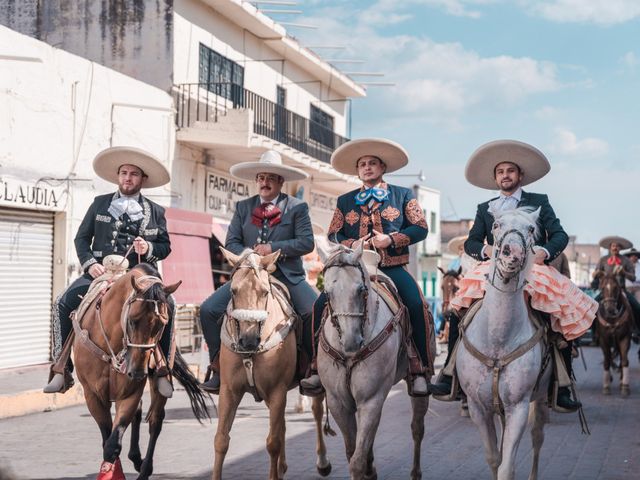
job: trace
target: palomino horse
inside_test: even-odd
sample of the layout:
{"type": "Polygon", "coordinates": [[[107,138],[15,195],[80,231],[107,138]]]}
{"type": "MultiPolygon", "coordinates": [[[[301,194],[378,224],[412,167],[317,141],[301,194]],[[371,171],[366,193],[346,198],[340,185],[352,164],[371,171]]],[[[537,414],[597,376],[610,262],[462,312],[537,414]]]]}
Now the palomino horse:
{"type": "Polygon", "coordinates": [[[543,368],[546,350],[543,340],[543,330],[530,320],[523,289],[527,272],[532,263],[532,250],[537,231],[536,222],[540,212],[524,208],[500,212],[490,211],[495,219],[492,232],[495,240],[484,300],[467,329],[460,328],[461,341],[457,349],[456,368],[461,387],[467,394],[470,416],[479,429],[485,449],[486,458],[495,478],[499,480],[514,479],[517,449],[526,427],[532,401],[532,416],[533,464],[529,480],[537,479],[539,454],[544,438],[544,424],[548,413],[546,404],[551,368],[543,368]],[[497,413],[502,423],[501,448],[498,447],[494,417],[497,413]]]}
{"type": "MultiPolygon", "coordinates": [[[[407,375],[406,333],[401,326],[399,316],[394,314],[373,288],[362,258],[363,250],[362,246],[354,251],[340,245],[326,263],[324,277],[328,311],[329,315],[322,328],[317,360],[319,373],[326,391],[329,408],[343,434],[346,452],[352,479],[377,479],[377,474],[374,466],[373,446],[384,402],[392,386],[407,375]]],[[[412,479],[421,479],[420,449],[424,433],[424,418],[428,408],[428,397],[411,397],[413,412],[411,426],[414,442],[412,479]]],[[[401,308],[399,314],[406,310],[401,308]]]]}
{"type": "MultiPolygon", "coordinates": [[[[147,416],[150,438],[146,455],[143,460],[139,447],[139,436],[142,408],[142,396],[147,379],[147,367],[168,320],[168,296],[178,288],[181,282],[165,287],[154,268],[146,264],[140,264],[114,282],[110,289],[90,307],[74,327],[79,326],[74,343],[77,376],[82,384],[88,409],[100,428],[103,444],[103,461],[98,479],[118,480],[125,479],[119,458],[122,447],[122,437],[129,424],[133,421],[129,456],[139,474],[138,479],[147,479],[153,472],[153,456],[157,439],[162,428],[166,399],[158,392],[155,376],[150,379],[151,404],[147,416]],[[116,402],[115,419],[111,420],[111,402],[116,402]]],[[[199,420],[208,417],[204,394],[199,390],[197,380],[189,371],[183,357],[176,351],[172,374],[184,387],[190,399],[193,413],[199,420]]]]}
{"type": "Polygon", "coordinates": [[[620,388],[622,396],[628,396],[630,392],[629,381],[629,354],[632,329],[632,310],[624,291],[615,275],[599,273],[599,283],[602,298],[598,309],[596,326],[599,344],[604,354],[603,370],[603,393],[609,396],[612,377],[611,372],[612,363],[616,354],[620,354],[621,378],[620,388]]]}
{"type": "MultiPolygon", "coordinates": [[[[231,278],[232,297],[222,329],[222,346],[220,356],[220,370],[221,382],[218,406],[218,424],[214,442],[215,458],[212,479],[221,479],[223,463],[229,447],[231,429],[239,403],[246,392],[252,393],[257,400],[264,399],[269,410],[270,426],[266,444],[270,459],[269,480],[283,479],[287,468],[285,453],[285,410],[288,390],[295,386],[297,349],[296,338],[292,331],[296,326],[297,317],[287,304],[277,281],[269,273],[274,271],[280,251],[262,257],[249,249],[239,256],[221,248],[226,259],[233,267],[231,278]]],[[[323,476],[330,474],[331,466],[326,457],[326,448],[322,434],[323,396],[314,397],[312,407],[317,429],[317,470],[323,476]]]]}

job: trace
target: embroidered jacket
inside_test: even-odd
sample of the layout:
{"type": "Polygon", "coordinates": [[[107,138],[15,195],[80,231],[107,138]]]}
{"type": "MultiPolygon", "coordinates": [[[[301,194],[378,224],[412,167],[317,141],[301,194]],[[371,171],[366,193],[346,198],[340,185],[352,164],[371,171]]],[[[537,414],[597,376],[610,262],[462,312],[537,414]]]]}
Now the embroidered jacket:
{"type": "Polygon", "coordinates": [[[382,183],[380,187],[388,190],[388,197],[382,202],[374,202],[372,206],[366,205],[357,205],[355,197],[357,193],[364,190],[364,186],[359,189],[340,196],[337,201],[337,206],[329,228],[328,235],[329,240],[351,247],[354,242],[375,230],[391,235],[392,243],[389,247],[379,250],[381,257],[380,267],[388,267],[407,264],[409,260],[409,245],[416,243],[425,239],[428,232],[428,227],[422,210],[411,190],[403,187],[382,183]]]}
{"type": "MultiPolygon", "coordinates": [[[[158,261],[167,257],[171,251],[169,236],[167,230],[164,208],[139,194],[138,200],[143,209],[143,219],[133,222],[126,213],[116,219],[108,211],[111,201],[118,196],[118,192],[95,197],[80,226],[74,241],[77,254],[84,271],[87,272],[89,267],[95,263],[101,263],[104,257],[111,254],[123,255],[128,251],[137,235],[143,238],[149,243],[149,249],[145,255],[141,256],[141,260],[155,266],[158,261]]],[[[133,249],[128,257],[130,268],[138,264],[138,256],[133,249]]]]}

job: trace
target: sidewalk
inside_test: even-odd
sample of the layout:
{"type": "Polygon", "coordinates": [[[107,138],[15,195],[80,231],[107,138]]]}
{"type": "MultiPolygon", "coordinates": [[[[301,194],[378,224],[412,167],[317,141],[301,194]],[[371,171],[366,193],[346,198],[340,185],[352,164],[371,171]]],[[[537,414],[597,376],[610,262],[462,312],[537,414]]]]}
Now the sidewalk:
{"type": "MultiPolygon", "coordinates": [[[[77,379],[73,388],[63,394],[45,394],[42,390],[48,378],[49,372],[49,364],[40,365],[0,370],[0,419],[9,418],[34,413],[52,411],[84,403],[84,398],[82,388],[77,379]]],[[[204,360],[201,352],[182,354],[196,376],[202,380],[206,369],[206,362],[203,369],[201,364],[204,360]]]]}

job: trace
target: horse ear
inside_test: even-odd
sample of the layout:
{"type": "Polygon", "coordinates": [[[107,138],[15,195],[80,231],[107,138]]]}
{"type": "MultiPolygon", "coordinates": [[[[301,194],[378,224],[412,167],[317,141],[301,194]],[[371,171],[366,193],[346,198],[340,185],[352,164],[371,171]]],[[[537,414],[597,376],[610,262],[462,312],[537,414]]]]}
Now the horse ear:
{"type": "Polygon", "coordinates": [[[530,217],[531,218],[533,223],[537,223],[537,221],[539,217],[541,211],[541,207],[538,207],[535,211],[531,212],[530,217]]]}
{"type": "Polygon", "coordinates": [[[363,254],[364,250],[364,241],[360,241],[360,245],[359,246],[353,253],[353,258],[355,261],[359,261],[363,254]]]}
{"type": "Polygon", "coordinates": [[[444,276],[446,272],[439,266],[437,266],[437,268],[444,276]]]}
{"type": "Polygon", "coordinates": [[[222,247],[220,247],[220,249],[223,255],[229,264],[233,267],[238,263],[241,257],[237,255],[236,255],[222,247]]]}
{"type": "Polygon", "coordinates": [[[132,275],[130,278],[131,284],[135,292],[140,293],[141,291],[137,284],[137,280],[135,276],[132,275]]]}
{"type": "Polygon", "coordinates": [[[280,248],[278,250],[272,253],[265,256],[261,257],[260,261],[262,266],[271,274],[275,269],[275,265],[281,253],[280,248]]]}
{"type": "Polygon", "coordinates": [[[462,274],[462,266],[460,266],[457,271],[457,274],[458,276],[462,274]]]}
{"type": "Polygon", "coordinates": [[[182,280],[179,281],[171,285],[165,286],[163,287],[163,291],[168,295],[173,294],[179,287],[182,283],[182,280]]]}

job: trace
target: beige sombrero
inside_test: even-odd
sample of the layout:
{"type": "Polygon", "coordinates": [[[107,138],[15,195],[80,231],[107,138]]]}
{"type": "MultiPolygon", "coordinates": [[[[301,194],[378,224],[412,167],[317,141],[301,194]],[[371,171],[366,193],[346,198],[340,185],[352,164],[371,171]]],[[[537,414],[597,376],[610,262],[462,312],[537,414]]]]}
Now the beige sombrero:
{"type": "Polygon", "coordinates": [[[342,145],[334,151],[331,157],[331,164],[335,170],[341,173],[352,175],[357,175],[357,160],[364,156],[374,156],[379,158],[386,164],[386,174],[400,169],[408,164],[408,154],[404,148],[397,143],[390,140],[375,138],[366,138],[362,139],[352,140],[342,145]]]}
{"type": "Polygon", "coordinates": [[[623,237],[617,236],[609,236],[602,238],[599,242],[600,247],[609,250],[611,243],[617,243],[622,251],[630,248],[633,246],[632,242],[627,239],[623,237]]]}
{"type": "Polygon", "coordinates": [[[545,176],[550,170],[550,164],[544,154],[536,148],[528,144],[513,140],[498,140],[484,144],[475,151],[468,160],[465,170],[465,177],[472,184],[481,188],[492,190],[497,190],[494,174],[495,167],[499,164],[505,162],[513,163],[519,166],[523,173],[522,185],[530,184],[545,176]]]}
{"type": "Polygon", "coordinates": [[[303,180],[309,177],[307,173],[294,167],[290,167],[283,164],[281,156],[278,152],[271,150],[267,150],[261,156],[258,162],[244,162],[234,165],[230,169],[230,173],[236,177],[247,180],[255,180],[257,174],[264,173],[271,173],[283,177],[285,181],[303,180]]]}
{"type": "Polygon", "coordinates": [[[152,188],[161,186],[170,182],[170,175],[168,170],[161,161],[149,153],[141,149],[130,147],[119,146],[108,148],[102,151],[94,158],[93,165],[94,170],[98,176],[111,183],[118,185],[118,171],[119,167],[126,164],[135,166],[141,169],[147,177],[143,184],[143,188],[152,188]]]}
{"type": "Polygon", "coordinates": [[[458,236],[453,238],[448,242],[447,247],[448,251],[452,254],[457,255],[459,254],[459,247],[464,244],[468,237],[469,236],[465,235],[463,236],[458,236]]]}

